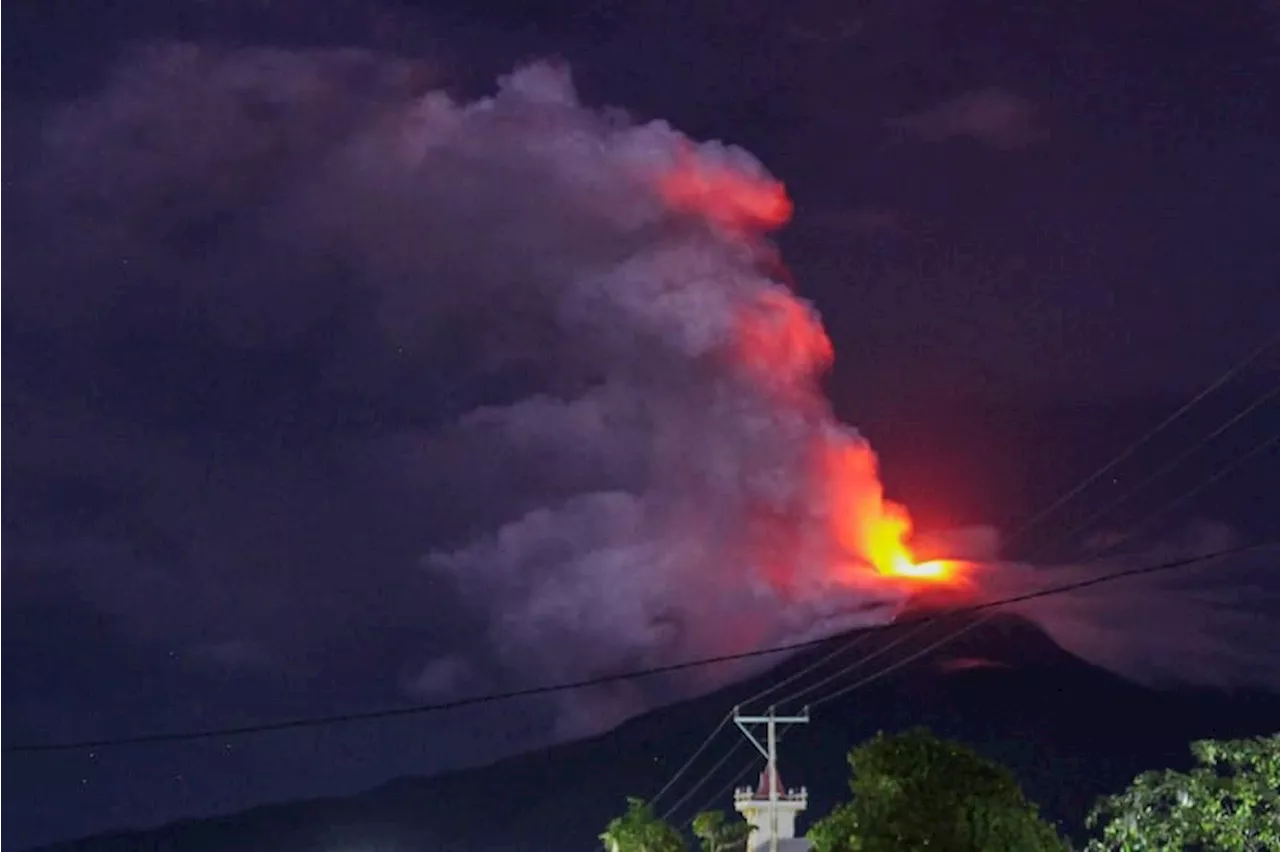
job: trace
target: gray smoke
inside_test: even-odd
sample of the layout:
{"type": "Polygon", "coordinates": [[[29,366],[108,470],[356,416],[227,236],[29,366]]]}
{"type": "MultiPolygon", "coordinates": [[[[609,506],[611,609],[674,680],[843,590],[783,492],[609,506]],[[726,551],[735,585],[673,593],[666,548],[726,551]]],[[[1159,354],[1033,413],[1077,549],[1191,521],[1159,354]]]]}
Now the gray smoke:
{"type": "MultiPolygon", "coordinates": [[[[580,104],[565,68],[539,63],[516,69],[491,96],[467,102],[437,90],[421,65],[357,52],[224,51],[167,44],[138,51],[120,65],[105,87],[53,112],[18,178],[27,193],[20,217],[5,222],[30,285],[6,292],[9,315],[85,343],[138,334],[205,335],[240,353],[325,352],[311,367],[321,390],[343,400],[375,398],[385,406],[375,434],[325,436],[325,462],[391,481],[403,500],[387,512],[416,507],[417,560],[383,565],[366,552],[340,553],[333,607],[349,588],[386,586],[408,617],[435,620],[455,605],[482,627],[482,648],[463,638],[405,679],[416,695],[579,677],[743,650],[889,619],[905,592],[875,575],[866,543],[886,514],[872,452],[854,430],[835,421],[816,383],[830,352],[815,312],[781,280],[768,233],[788,212],[781,187],[752,156],[730,145],[689,140],[662,122],[643,124],[580,104]],[[428,578],[430,596],[413,587],[409,576],[428,578]]],[[[271,588],[270,604],[254,596],[255,617],[211,647],[258,661],[257,642],[307,634],[311,585],[327,583],[306,561],[332,557],[320,547],[244,564],[239,523],[271,536],[321,536],[337,510],[289,506],[306,473],[285,465],[284,477],[247,504],[235,489],[181,518],[212,550],[184,564],[181,581],[155,568],[165,618],[210,632],[243,615],[211,608],[223,588],[271,588]],[[326,519],[303,531],[300,516],[326,519]]],[[[599,692],[563,707],[563,732],[602,727],[649,704],[742,674],[747,663],[599,692]]],[[[1063,637],[1092,618],[1099,594],[1070,598],[1071,612],[1027,609],[1063,637]]],[[[171,473],[140,480],[161,513],[177,512],[171,473]]],[[[990,562],[991,589],[1025,587],[1015,569],[990,562]]],[[[1115,667],[1113,637],[1076,646],[1115,667]]],[[[111,597],[110,582],[86,569],[79,581],[95,595],[111,597]]],[[[137,611],[126,594],[115,604],[134,620],[156,619],[154,602],[137,611]]],[[[981,536],[957,556],[990,548],[981,536]]]]}
{"type": "MultiPolygon", "coordinates": [[[[123,334],[208,335],[233,351],[278,352],[327,341],[320,382],[329,392],[365,391],[407,363],[391,394],[413,413],[410,425],[340,448],[346,463],[376,467],[435,506],[421,518],[422,558],[401,570],[422,573],[485,625],[486,652],[460,646],[408,678],[418,695],[501,680],[570,678],[749,648],[887,617],[849,607],[876,584],[834,577],[833,563],[860,564],[861,555],[832,540],[823,457],[837,446],[872,459],[860,436],[834,421],[816,385],[830,349],[815,313],[777,275],[776,253],[765,237],[790,212],[782,189],[750,154],[728,145],[691,141],[661,122],[642,124],[579,104],[566,69],[546,63],[516,69],[492,96],[465,103],[437,90],[415,64],[351,52],[223,51],[167,44],[132,53],[102,89],[57,109],[46,121],[31,168],[24,171],[23,264],[42,286],[20,288],[6,307],[71,339],[109,342],[123,334]]],[[[222,529],[240,509],[222,506],[218,557],[190,567],[204,586],[231,580],[235,536],[222,529]]],[[[860,513],[844,525],[875,524],[881,500],[872,460],[847,484],[860,513]]],[[[663,692],[707,687],[740,673],[726,667],[638,688],[663,692]]],[[[593,714],[601,725],[652,700],[618,689],[599,699],[615,710],[593,714]]],[[[181,594],[188,577],[165,579],[175,619],[200,619],[181,594]]],[[[253,521],[259,529],[300,523],[267,511],[253,521]]],[[[214,646],[250,653],[252,641],[225,635],[214,646]]],[[[901,594],[882,588],[874,593],[891,605],[901,594]]],[[[100,576],[81,580],[108,597],[100,576]]],[[[440,601],[422,600],[424,620],[440,601]]]]}

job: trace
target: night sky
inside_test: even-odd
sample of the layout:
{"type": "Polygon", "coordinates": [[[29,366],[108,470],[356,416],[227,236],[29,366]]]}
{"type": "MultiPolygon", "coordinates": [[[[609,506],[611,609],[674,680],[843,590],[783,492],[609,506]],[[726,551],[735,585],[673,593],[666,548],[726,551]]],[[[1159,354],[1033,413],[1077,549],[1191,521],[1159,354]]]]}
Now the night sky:
{"type": "MultiPolygon", "coordinates": [[[[1280,310],[1280,8],[1270,0],[1207,2],[818,2],[590,3],[566,18],[555,4],[291,0],[103,3],[62,1],[9,4],[5,31],[4,600],[4,744],[100,737],[370,709],[571,675],[542,660],[523,673],[495,663],[501,630],[422,560],[559,488],[589,488],[596,470],[503,470],[481,442],[438,438],[468,413],[556,383],[509,354],[529,345],[570,361],[581,354],[542,338],[535,305],[452,286],[448,261],[433,262],[419,293],[413,245],[455,221],[417,208],[388,180],[381,196],[319,174],[334,141],[380,121],[384,105],[437,88],[471,101],[519,63],[543,57],[567,63],[584,103],[745,147],[787,186],[797,212],[777,242],[800,291],[818,308],[837,352],[828,388],[837,411],[881,423],[943,395],[998,398],[1029,409],[1066,402],[1098,405],[1155,393],[1190,394],[1275,333],[1280,310]],[[237,74],[270,81],[278,101],[241,99],[237,74]],[[500,486],[515,475],[530,484],[518,501],[500,486]],[[328,65],[317,49],[361,49],[328,65]],[[231,56],[215,80],[201,62],[231,56]]],[[[302,796],[342,792],[491,757],[564,733],[564,720],[494,708],[432,718],[191,744],[6,758],[6,847],[302,796]]],[[[1020,508],[951,506],[948,522],[1006,524],[1020,508]]],[[[1276,351],[1256,371],[1280,370],[1276,351]]]]}

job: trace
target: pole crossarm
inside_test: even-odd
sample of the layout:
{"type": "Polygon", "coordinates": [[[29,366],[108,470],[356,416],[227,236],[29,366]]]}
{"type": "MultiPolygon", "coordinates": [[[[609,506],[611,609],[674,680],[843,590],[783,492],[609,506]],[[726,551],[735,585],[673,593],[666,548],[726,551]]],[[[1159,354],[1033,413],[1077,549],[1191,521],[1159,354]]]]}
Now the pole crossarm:
{"type": "Polygon", "coordinates": [[[801,715],[785,716],[778,716],[774,707],[770,707],[766,716],[745,716],[740,713],[740,707],[735,707],[733,718],[735,724],[766,760],[766,772],[765,777],[768,790],[769,812],[769,835],[768,840],[770,852],[778,852],[779,844],[778,830],[779,826],[778,813],[779,797],[782,792],[779,788],[780,781],[777,769],[778,725],[807,724],[810,720],[807,706],[803,709],[801,715]],[[763,744],[750,727],[752,725],[765,725],[767,733],[766,740],[763,744]]]}
{"type": "Polygon", "coordinates": [[[809,723],[808,708],[804,708],[802,715],[794,716],[779,716],[773,715],[772,707],[768,716],[743,716],[735,707],[734,722],[751,743],[772,766],[772,757],[766,745],[750,730],[749,725],[804,724],[809,723]]]}

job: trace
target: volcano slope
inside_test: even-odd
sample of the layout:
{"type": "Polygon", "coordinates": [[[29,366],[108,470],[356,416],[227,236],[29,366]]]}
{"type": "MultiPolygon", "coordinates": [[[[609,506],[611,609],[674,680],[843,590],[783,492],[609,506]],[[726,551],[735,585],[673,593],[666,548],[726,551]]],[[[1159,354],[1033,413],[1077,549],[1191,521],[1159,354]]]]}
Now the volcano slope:
{"type": "MultiPolygon", "coordinates": [[[[1098,794],[1122,788],[1139,770],[1188,764],[1187,743],[1194,738],[1246,736],[1268,732],[1280,725],[1280,698],[1262,694],[1156,690],[1132,684],[1063,652],[1032,624],[1011,616],[998,616],[912,664],[821,706],[808,726],[791,730],[783,745],[781,771],[788,786],[807,786],[810,796],[809,821],[826,812],[847,793],[846,749],[874,732],[926,725],[940,735],[961,740],[1013,768],[1031,798],[1067,831],[1079,835],[1085,812],[1098,794]]],[[[694,700],[653,711],[599,737],[521,755],[486,766],[430,778],[403,778],[354,796],[268,805],[240,813],[94,837],[41,848],[47,852],[123,852],[127,850],[182,850],[186,852],[397,850],[546,850],[585,852],[598,848],[597,832],[623,807],[626,795],[651,796],[734,705],[832,650],[829,645],[795,657],[770,672],[694,700]]],[[[731,794],[711,798],[750,763],[750,748],[744,746],[674,814],[686,822],[698,808],[732,808],[731,794]]],[[[829,691],[873,672],[962,625],[965,616],[952,616],[826,687],[829,691]]],[[[661,802],[661,810],[683,796],[740,737],[727,729],[661,802]]],[[[902,633],[890,629],[792,686],[802,686],[894,640],[902,633]]]]}

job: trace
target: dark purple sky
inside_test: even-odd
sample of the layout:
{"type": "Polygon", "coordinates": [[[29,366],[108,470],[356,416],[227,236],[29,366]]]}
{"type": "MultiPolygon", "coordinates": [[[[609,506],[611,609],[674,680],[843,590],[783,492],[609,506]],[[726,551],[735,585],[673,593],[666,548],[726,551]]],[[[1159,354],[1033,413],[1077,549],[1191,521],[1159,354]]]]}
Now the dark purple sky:
{"type": "MultiPolygon", "coordinates": [[[[803,293],[817,304],[838,352],[831,390],[837,408],[879,421],[942,394],[1010,399],[1026,407],[1195,389],[1268,337],[1280,313],[1280,12],[1270,0],[1217,2],[824,2],[594,3],[567,20],[546,5],[430,2],[136,2],[119,9],[88,1],[11,7],[4,35],[5,154],[4,667],[6,744],[216,725],[393,705],[423,694],[428,679],[476,688],[436,662],[476,645],[484,620],[418,566],[442,535],[491,521],[490,471],[462,492],[430,486],[452,460],[418,454],[405,436],[438,426],[533,379],[479,369],[494,346],[467,323],[475,310],[465,297],[404,306],[406,324],[424,311],[433,333],[407,347],[370,320],[369,269],[260,235],[276,181],[304,180],[310,148],[363,123],[413,75],[473,98],[521,59],[554,55],[568,60],[584,100],[747,148],[790,188],[798,213],[779,242],[803,293]],[[48,111],[74,98],[96,105],[123,48],[138,39],[284,49],[349,46],[415,60],[405,80],[359,79],[299,119],[297,174],[250,174],[213,163],[194,185],[180,169],[151,180],[146,201],[113,207],[154,144],[182,154],[218,137],[218,116],[156,143],[120,130],[133,101],[63,120],[58,159],[50,153],[48,111]],[[130,289],[137,275],[173,283],[189,255],[204,263],[182,286],[130,289]],[[129,251],[116,251],[114,221],[129,227],[129,251]],[[115,145],[99,145],[109,119],[115,145]]],[[[548,733],[550,722],[533,712],[522,727],[478,711],[464,717],[166,747],[6,759],[5,846],[363,786],[483,757],[548,733]]]]}

